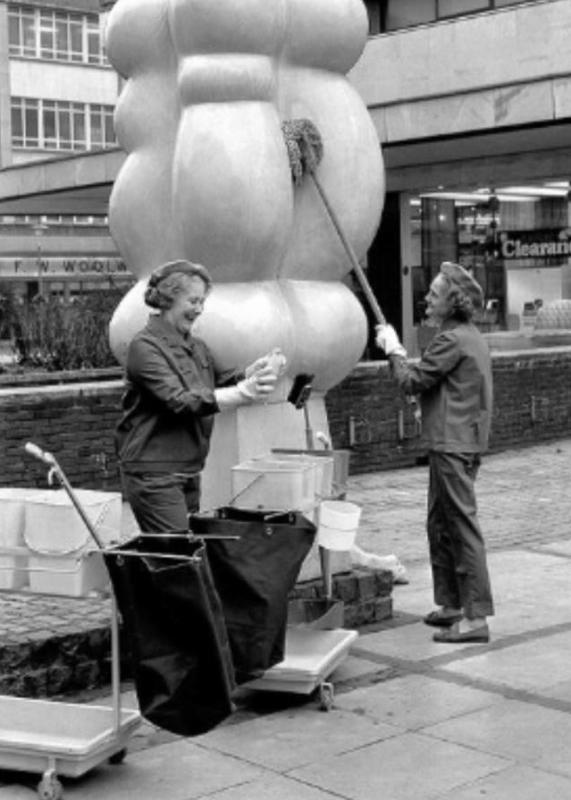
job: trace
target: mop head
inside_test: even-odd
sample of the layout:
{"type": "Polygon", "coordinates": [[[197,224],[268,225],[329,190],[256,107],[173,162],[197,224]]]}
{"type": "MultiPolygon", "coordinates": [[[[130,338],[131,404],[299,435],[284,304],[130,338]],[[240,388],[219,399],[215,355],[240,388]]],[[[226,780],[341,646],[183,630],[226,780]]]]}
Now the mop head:
{"type": "Polygon", "coordinates": [[[285,120],[281,126],[288,154],[294,185],[301,185],[305,174],[314,172],[323,157],[323,144],[321,136],[316,126],[308,119],[301,119],[285,120]]]}

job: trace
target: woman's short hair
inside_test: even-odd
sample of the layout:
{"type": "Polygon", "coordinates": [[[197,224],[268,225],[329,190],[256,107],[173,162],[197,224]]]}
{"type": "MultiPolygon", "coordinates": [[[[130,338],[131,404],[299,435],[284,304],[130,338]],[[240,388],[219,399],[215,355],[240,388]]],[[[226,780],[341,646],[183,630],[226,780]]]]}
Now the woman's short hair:
{"type": "Polygon", "coordinates": [[[177,296],[188,287],[188,281],[197,278],[203,281],[207,294],[212,286],[212,280],[207,269],[202,265],[184,260],[177,260],[162,265],[154,270],[149,277],[144,296],[145,303],[152,308],[163,310],[171,308],[177,296]]]}
{"type": "Polygon", "coordinates": [[[439,270],[448,284],[448,293],[447,297],[451,311],[450,316],[458,320],[467,321],[471,320],[477,311],[483,307],[483,293],[481,287],[471,274],[460,265],[450,262],[443,262],[439,270]]]}

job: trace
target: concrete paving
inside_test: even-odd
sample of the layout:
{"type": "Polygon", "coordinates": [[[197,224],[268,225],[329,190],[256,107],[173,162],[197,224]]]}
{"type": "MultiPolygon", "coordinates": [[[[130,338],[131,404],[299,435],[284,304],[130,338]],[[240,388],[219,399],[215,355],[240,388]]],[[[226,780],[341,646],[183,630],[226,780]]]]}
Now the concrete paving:
{"type": "MultiPolygon", "coordinates": [[[[363,505],[363,517],[357,544],[380,554],[396,553],[406,566],[410,583],[393,587],[394,619],[362,631],[351,652],[331,677],[335,687],[334,707],[324,714],[313,697],[245,691],[236,714],[208,734],[190,739],[177,738],[144,722],[129,741],[129,754],[121,765],[102,764],[80,779],[63,779],[65,797],[71,800],[114,799],[225,800],[450,800],[571,800],[571,676],[568,666],[571,660],[571,439],[486,457],[477,486],[481,520],[489,550],[489,564],[497,609],[490,623],[490,644],[443,645],[432,642],[432,631],[420,621],[432,605],[431,580],[427,563],[424,524],[427,472],[425,467],[351,477],[348,499],[363,505]]],[[[0,773],[0,800],[25,800],[36,796],[37,777],[21,773],[0,773]]],[[[123,706],[137,707],[131,687],[124,687],[123,706]]],[[[110,697],[94,697],[88,702],[111,705],[110,697]]]]}

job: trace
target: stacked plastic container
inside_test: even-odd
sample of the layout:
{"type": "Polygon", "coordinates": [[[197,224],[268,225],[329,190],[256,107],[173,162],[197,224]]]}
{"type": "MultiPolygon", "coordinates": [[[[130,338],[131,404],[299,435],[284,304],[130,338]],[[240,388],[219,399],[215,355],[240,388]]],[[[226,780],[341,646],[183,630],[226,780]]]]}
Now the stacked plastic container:
{"type": "MultiPolygon", "coordinates": [[[[108,585],[108,574],[102,558],[83,521],[64,490],[47,490],[2,487],[0,491],[0,590],[15,590],[28,589],[33,592],[72,596],[83,596],[95,591],[105,590],[108,585]]],[[[119,540],[121,532],[122,500],[120,493],[78,490],[75,493],[83,509],[95,527],[102,542],[106,545],[119,540]]]]}
{"type": "Polygon", "coordinates": [[[232,505],[239,508],[265,508],[275,510],[293,510],[309,513],[314,509],[317,486],[317,478],[315,466],[311,463],[297,458],[282,460],[272,454],[242,462],[232,468],[232,505]]]}
{"type": "Polygon", "coordinates": [[[25,546],[24,534],[25,520],[25,498],[31,494],[29,489],[2,487],[0,491],[0,589],[9,590],[18,590],[28,585],[28,555],[25,546]]]}
{"type": "MultiPolygon", "coordinates": [[[[25,506],[25,519],[24,540],[29,552],[29,572],[30,590],[37,592],[75,596],[79,596],[106,589],[108,582],[108,574],[97,546],[64,489],[43,492],[27,499],[25,506]]],[[[122,502],[120,493],[76,490],[75,494],[83,509],[93,524],[104,544],[120,539],[122,502]]]]}

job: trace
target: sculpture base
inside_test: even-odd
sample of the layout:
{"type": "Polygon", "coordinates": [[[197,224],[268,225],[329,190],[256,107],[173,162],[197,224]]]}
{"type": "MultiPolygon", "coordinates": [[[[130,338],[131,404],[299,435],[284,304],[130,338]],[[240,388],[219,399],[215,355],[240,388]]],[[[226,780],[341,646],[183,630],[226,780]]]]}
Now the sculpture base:
{"type": "MultiPolygon", "coordinates": [[[[268,454],[273,448],[309,449],[308,433],[305,412],[284,400],[276,403],[260,404],[245,406],[218,414],[215,423],[210,452],[202,477],[201,510],[206,511],[233,504],[232,478],[232,467],[243,461],[268,454]]],[[[314,393],[307,402],[307,415],[315,447],[319,446],[314,434],[319,430],[329,438],[329,430],[323,394],[314,393]]],[[[321,576],[321,567],[317,545],[314,544],[302,567],[299,580],[310,580],[321,576]]],[[[346,572],[351,570],[350,553],[331,552],[330,567],[332,573],[346,572]]]]}

